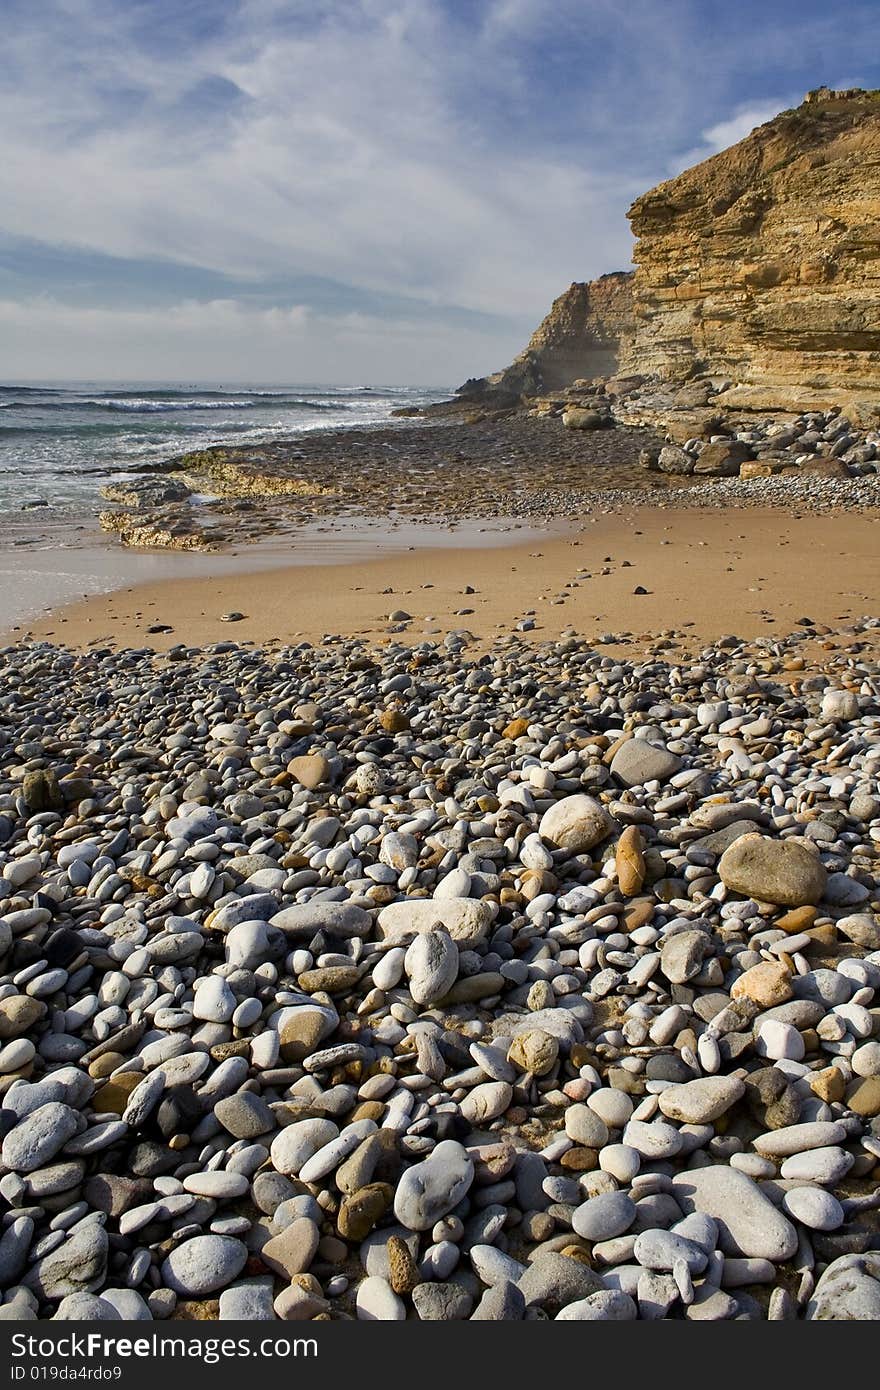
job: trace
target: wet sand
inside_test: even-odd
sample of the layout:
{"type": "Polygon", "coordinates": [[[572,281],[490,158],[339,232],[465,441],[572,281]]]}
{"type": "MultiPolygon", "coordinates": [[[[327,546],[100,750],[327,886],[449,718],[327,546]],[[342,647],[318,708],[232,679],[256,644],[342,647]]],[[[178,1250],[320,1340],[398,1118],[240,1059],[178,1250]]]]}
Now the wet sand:
{"type": "Polygon", "coordinates": [[[201,645],[232,639],[238,642],[319,642],[333,636],[361,636],[369,640],[431,640],[453,629],[467,629],[485,646],[530,620],[535,641],[572,631],[591,638],[613,632],[624,646],[643,646],[672,629],[680,649],[730,633],[746,638],[789,633],[803,617],[833,627],[880,609],[880,518],[876,514],[791,516],[776,510],[709,511],[644,508],[589,521],[577,533],[530,538],[524,543],[508,546],[503,535],[475,539],[472,549],[455,544],[359,555],[316,537],[323,559],[345,563],[286,563],[291,553],[280,550],[257,561],[252,549],[241,556],[195,557],[211,566],[211,573],[141,583],[59,608],[38,620],[21,622],[6,631],[6,642],[30,637],[78,645],[148,646],[160,652],[178,644],[201,645]],[[245,615],[239,622],[220,621],[230,611],[245,615]],[[400,611],[410,619],[390,619],[400,611]],[[157,624],[170,631],[149,632],[157,624]]]}

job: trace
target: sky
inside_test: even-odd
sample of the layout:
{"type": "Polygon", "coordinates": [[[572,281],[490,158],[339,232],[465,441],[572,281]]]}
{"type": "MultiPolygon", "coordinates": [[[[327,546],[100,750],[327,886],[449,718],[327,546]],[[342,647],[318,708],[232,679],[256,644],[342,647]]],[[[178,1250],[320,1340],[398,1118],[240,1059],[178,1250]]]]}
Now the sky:
{"type": "Polygon", "coordinates": [[[638,194],[737,140],[818,85],[880,87],[878,0],[572,0],[3,0],[3,61],[0,65],[0,376],[7,378],[419,384],[445,387],[505,366],[567,284],[631,265],[632,244],[625,211],[638,194]]]}

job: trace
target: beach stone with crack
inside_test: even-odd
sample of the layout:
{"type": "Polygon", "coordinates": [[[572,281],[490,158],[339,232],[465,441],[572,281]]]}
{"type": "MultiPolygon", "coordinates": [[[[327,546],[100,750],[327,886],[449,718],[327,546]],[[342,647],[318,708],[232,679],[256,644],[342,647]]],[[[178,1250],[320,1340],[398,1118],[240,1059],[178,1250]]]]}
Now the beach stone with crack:
{"type": "Polygon", "coordinates": [[[684,930],[671,935],[661,946],[661,970],[671,984],[684,984],[700,973],[705,957],[712,951],[712,943],[707,933],[695,930],[684,930]]]}
{"type": "Polygon", "coordinates": [[[411,1294],[413,1305],[421,1321],[433,1320],[440,1321],[464,1320],[469,1318],[473,1305],[473,1297],[463,1286],[455,1283],[434,1282],[417,1284],[411,1294]]]}
{"type": "Polygon", "coordinates": [[[426,900],[412,899],[388,904],[379,913],[377,924],[380,935],[384,940],[395,943],[408,941],[421,934],[443,928],[459,947],[478,946],[485,938],[494,916],[493,907],[488,902],[466,899],[426,900]]]}
{"type": "Polygon", "coordinates": [[[559,1054],[559,1042],[552,1034],[542,1029],[532,1029],[513,1038],[507,1053],[508,1060],[519,1069],[540,1077],[550,1072],[556,1064],[559,1054]]]}
{"type": "Polygon", "coordinates": [[[190,1298],[203,1297],[233,1282],[243,1269],[248,1257],[247,1246],[241,1241],[229,1236],[210,1234],[196,1236],[183,1242],[166,1257],[161,1267],[162,1282],[181,1297],[190,1298]]]}
{"type": "Polygon", "coordinates": [[[435,929],[417,935],[406,951],[404,966],[408,980],[410,995],[416,1004],[428,1005],[445,996],[457,979],[459,968],[459,951],[447,930],[435,929]]]}
{"type": "Polygon", "coordinates": [[[798,907],[817,904],[822,898],[827,880],[826,870],[815,854],[793,840],[776,840],[756,833],[741,836],[724,852],[717,866],[718,875],[727,888],[746,897],[790,907],[798,907]]]}
{"type": "Polygon", "coordinates": [[[651,781],[664,782],[681,770],[683,764],[681,758],[664,747],[653,744],[644,739],[632,738],[626,740],[617,751],[610,764],[611,774],[626,787],[642,786],[651,781]]]}
{"type": "Polygon", "coordinates": [[[288,936],[298,936],[311,937],[320,932],[344,938],[356,938],[368,936],[372,927],[372,920],[369,912],[356,904],[321,900],[294,904],[275,912],[269,919],[269,925],[278,929],[288,936]]]}
{"type": "Polygon", "coordinates": [[[60,1298],[70,1294],[82,1292],[94,1293],[105,1281],[109,1250],[108,1236],[102,1225],[94,1221],[74,1232],[56,1249],[36,1261],[21,1279],[22,1285],[46,1299],[60,1298]]]}
{"type": "Polygon", "coordinates": [[[797,1249],[798,1237],[793,1225],[769,1200],[754,1181],[745,1174],[722,1164],[677,1173],[672,1180],[674,1196],[686,1215],[696,1211],[713,1217],[718,1224],[720,1247],[725,1254],[766,1259],[777,1262],[789,1259],[797,1249]]]}
{"type": "Polygon", "coordinates": [[[805,1316],[807,1320],[880,1321],[880,1252],[869,1251],[864,1254],[848,1254],[832,1261],[821,1274],[806,1309],[805,1316]]]}
{"type": "Polygon", "coordinates": [[[610,835],[615,827],[614,822],[601,803],[587,795],[578,793],[556,802],[544,813],[539,826],[539,832],[543,840],[573,854],[581,854],[591,849],[610,835]]]}
{"type": "Polygon", "coordinates": [[[729,1110],[745,1094],[745,1085],[740,1078],[731,1076],[709,1076],[678,1085],[672,1085],[661,1092],[659,1099],[660,1110],[666,1117],[685,1124],[700,1124],[711,1123],[729,1110]]]}
{"type": "Polygon", "coordinates": [[[404,1171],[399,1180],[394,1201],[394,1213],[397,1219],[408,1231],[426,1231],[456,1206],[470,1189],[474,1176],[473,1164],[464,1146],[453,1140],[444,1140],[439,1143],[427,1157],[404,1171]]]}
{"type": "Polygon", "coordinates": [[[593,1269],[580,1261],[552,1251],[539,1253],[519,1279],[518,1286],[527,1306],[539,1305],[553,1313],[577,1300],[584,1299],[604,1288],[603,1280],[593,1269]]]}

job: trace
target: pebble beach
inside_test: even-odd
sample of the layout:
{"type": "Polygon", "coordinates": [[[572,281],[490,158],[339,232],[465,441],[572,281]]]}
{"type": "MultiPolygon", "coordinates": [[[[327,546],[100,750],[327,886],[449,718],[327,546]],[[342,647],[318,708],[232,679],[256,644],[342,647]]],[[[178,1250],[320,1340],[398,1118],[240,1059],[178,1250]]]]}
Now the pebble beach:
{"type": "Polygon", "coordinates": [[[0,651],[0,1110],[2,1318],[96,1320],[709,1320],[872,1319],[880,1316],[880,1010],[879,620],[869,613],[833,627],[805,614],[788,632],[718,636],[674,657],[644,650],[627,655],[573,634],[539,640],[516,629],[478,643],[463,626],[421,641],[402,633],[259,646],[227,638],[204,645],[73,647],[23,640],[0,651]]]}

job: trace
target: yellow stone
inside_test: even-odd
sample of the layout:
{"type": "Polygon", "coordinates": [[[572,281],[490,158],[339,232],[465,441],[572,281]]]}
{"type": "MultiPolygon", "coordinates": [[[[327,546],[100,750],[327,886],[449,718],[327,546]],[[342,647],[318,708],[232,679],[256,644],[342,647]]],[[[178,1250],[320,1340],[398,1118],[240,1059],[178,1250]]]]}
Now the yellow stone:
{"type": "Polygon", "coordinates": [[[772,1008],[787,1002],[793,997],[790,973],[783,963],[765,961],[747,970],[734,983],[730,992],[732,998],[747,997],[764,1009],[772,1008]]]}
{"type": "Polygon", "coordinates": [[[502,733],[502,738],[513,740],[523,736],[526,732],[530,722],[525,718],[513,719],[503,730],[502,733]]]}
{"type": "Polygon", "coordinates": [[[818,909],[813,906],[804,906],[792,909],[776,920],[773,925],[778,928],[788,933],[797,934],[812,926],[818,914],[818,909]]]}
{"type": "Polygon", "coordinates": [[[646,867],[643,851],[644,843],[638,826],[632,825],[625,828],[618,841],[615,851],[615,859],[619,890],[626,897],[633,897],[641,891],[644,882],[646,867]]]}
{"type": "Polygon", "coordinates": [[[387,709],[382,711],[379,717],[379,722],[384,731],[391,733],[398,733],[406,731],[410,727],[408,719],[403,715],[401,711],[394,709],[387,709]]]}
{"type": "Polygon", "coordinates": [[[91,1109],[97,1113],[112,1113],[121,1115],[126,1108],[130,1094],[143,1079],[143,1073],[120,1073],[109,1081],[96,1093],[91,1102],[91,1109]]]}

